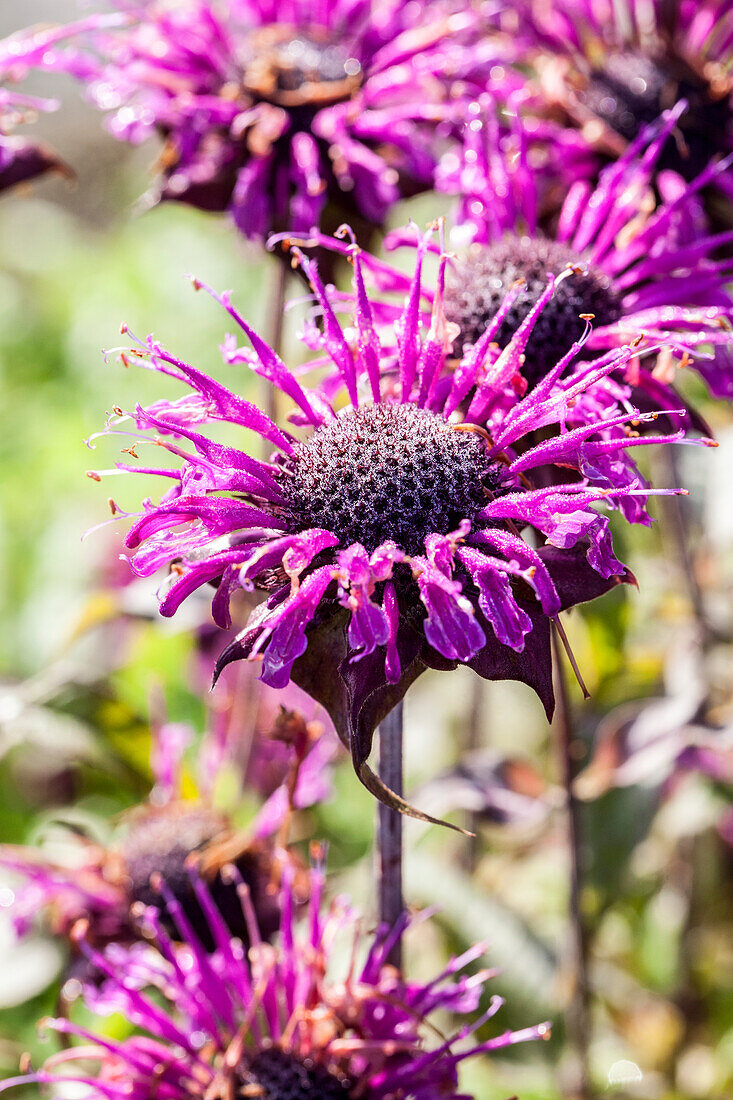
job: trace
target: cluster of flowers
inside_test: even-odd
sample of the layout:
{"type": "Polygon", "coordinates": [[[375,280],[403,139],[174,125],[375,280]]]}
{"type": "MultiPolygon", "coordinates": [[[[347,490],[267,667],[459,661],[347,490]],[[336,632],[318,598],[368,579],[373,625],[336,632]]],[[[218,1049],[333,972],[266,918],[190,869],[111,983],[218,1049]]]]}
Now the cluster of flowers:
{"type": "MultiPolygon", "coordinates": [[[[469,665],[480,677],[524,682],[553,711],[551,635],[561,612],[635,578],[614,553],[610,519],[645,525],[655,493],[635,461],[636,448],[669,443],[711,444],[705,423],[676,390],[677,376],[695,369],[715,397],[733,397],[731,268],[731,3],[613,3],[609,0],[528,0],[510,5],[427,0],[302,2],[261,0],[124,0],[70,28],[42,28],[7,42],[0,67],[9,82],[36,68],[77,76],[119,139],[137,143],[156,133],[163,140],[154,197],[228,213],[245,236],[270,243],[279,264],[292,263],[308,285],[312,306],[300,335],[309,357],[296,373],[239,313],[230,297],[201,284],[238,327],[221,345],[225,368],[245,364],[290,408],[287,425],[154,340],[130,336],[120,356],[186,386],[184,395],[113,413],[102,436],[125,439],[127,460],[114,469],[159,477],[166,488],[157,502],[145,499],[126,536],[133,571],[144,578],[169,569],[160,593],[160,612],[171,616],[196,589],[213,585],[213,621],[229,631],[232,597],[256,593],[260,601],[215,661],[215,679],[234,661],[257,661],[264,685],[282,691],[293,681],[325,707],[363,783],[389,805],[422,817],[374,774],[367,763],[376,728],[423,671],[469,665]],[[392,232],[386,246],[412,249],[408,274],[365,250],[397,200],[430,189],[457,197],[451,224],[392,232]],[[247,431],[241,447],[214,439],[220,424],[247,431]],[[146,442],[172,461],[150,466],[137,453],[146,442]],[[340,290],[321,275],[350,269],[340,290]]],[[[85,960],[80,981],[91,1008],[122,1011],[142,1034],[120,1042],[94,1037],[63,1019],[53,1026],[88,1042],[56,1057],[34,1080],[57,1080],[58,1067],[94,1058],[99,1074],[73,1073],[101,1096],[415,1098],[458,1097],[457,1065],[470,1054],[547,1033],[546,1025],[462,1046],[497,1006],[439,1046],[425,1046],[424,1021],[435,1008],[468,1015],[476,1009],[487,974],[458,976],[479,950],[458,959],[433,983],[414,986],[387,963],[402,927],[379,930],[365,958],[337,982],[325,974],[333,936],[357,927],[347,905],[321,911],[322,866],[307,871],[284,846],[282,827],[293,810],[319,797],[306,780],[315,753],[305,722],[286,722],[296,765],[275,791],[278,810],[244,842],[207,807],[148,806],[118,852],[92,852],[76,885],[14,853],[5,856],[48,901],[85,960]],[[294,932],[295,911],[305,905],[307,936],[294,932]]]]}

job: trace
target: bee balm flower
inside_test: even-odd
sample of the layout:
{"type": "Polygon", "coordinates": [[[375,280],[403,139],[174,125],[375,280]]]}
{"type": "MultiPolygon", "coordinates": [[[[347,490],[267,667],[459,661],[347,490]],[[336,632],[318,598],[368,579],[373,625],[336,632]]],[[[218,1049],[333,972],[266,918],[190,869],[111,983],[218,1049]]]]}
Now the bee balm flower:
{"type": "Polygon", "coordinates": [[[447,157],[443,169],[447,190],[464,192],[454,235],[471,243],[457,251],[450,268],[446,293],[446,314],[459,327],[458,346],[474,344],[501,307],[509,288],[520,278],[525,284],[499,333],[499,342],[509,338],[545,290],[548,276],[572,269],[538,320],[528,344],[524,375],[530,385],[542,378],[583,334],[586,315],[593,315],[595,325],[583,349],[596,355],[643,336],[643,344],[666,344],[664,355],[631,362],[627,371],[636,399],[672,409],[680,407],[680,398],[666,384],[674,375],[673,362],[683,363],[703,376],[715,397],[733,397],[733,361],[731,331],[733,303],[729,289],[733,261],[720,252],[730,248],[733,232],[711,233],[699,195],[729,168],[727,161],[711,164],[689,184],[670,171],[655,176],[661,158],[674,140],[673,131],[684,116],[684,102],[644,129],[617,161],[602,170],[597,185],[578,179],[570,186],[554,226],[545,232],[539,227],[543,188],[527,162],[528,143],[519,123],[512,144],[519,152],[515,158],[498,139],[490,104],[468,129],[464,154],[447,157]]]}
{"type": "MultiPolygon", "coordinates": [[[[684,99],[687,107],[678,121],[677,139],[664,146],[658,166],[661,171],[671,169],[689,182],[697,178],[716,156],[733,152],[733,104],[730,66],[733,56],[729,31],[730,0],[714,0],[701,4],[662,0],[625,0],[624,4],[606,0],[520,0],[509,17],[517,20],[517,57],[540,73],[537,87],[531,77],[527,91],[538,91],[535,106],[540,114],[561,111],[599,164],[599,158],[615,158],[665,109],[684,99]]],[[[733,173],[730,164],[714,180],[715,187],[729,198],[733,193],[733,173]]]]}
{"type": "Polygon", "coordinates": [[[82,54],[92,71],[83,75],[91,99],[108,114],[111,131],[120,139],[138,143],[155,133],[163,137],[159,196],[213,211],[230,211],[238,228],[248,237],[261,239],[274,229],[309,229],[320,220],[329,201],[344,214],[379,225],[399,197],[431,188],[440,151],[458,133],[462,76],[487,82],[492,65],[479,32],[485,21],[480,5],[447,0],[393,0],[373,5],[344,0],[319,5],[300,0],[281,6],[249,0],[183,0],[182,4],[156,0],[143,5],[123,4],[115,27],[108,16],[89,17],[89,25],[65,47],[45,51],[36,63],[47,70],[68,68],[70,55],[82,54]]]}
{"type": "Polygon", "coordinates": [[[311,872],[309,912],[303,927],[295,927],[293,893],[287,881],[282,888],[280,938],[273,946],[260,941],[245,890],[239,891],[251,931],[249,952],[230,936],[205,886],[194,875],[193,882],[206,912],[217,950],[207,955],[194,931],[180,922],[181,945],[175,952],[155,913],[140,915],[158,946],[126,968],[122,956],[114,966],[82,941],[82,949],[105,976],[98,990],[89,985],[84,994],[92,1011],[116,1011],[136,1027],[136,1034],[121,1040],[107,1039],[65,1019],[50,1021],[50,1027],[65,1036],[83,1039],[83,1044],[52,1057],[41,1071],[2,1083],[0,1091],[18,1084],[74,1082],[109,1100],[146,1100],[155,1094],[175,1100],[236,1095],[275,1100],[462,1100],[457,1071],[462,1062],[521,1042],[550,1036],[547,1023],[481,1040],[471,1036],[500,1010],[502,999],[494,996],[482,1015],[476,1012],[491,972],[470,973],[469,966],[484,953],[480,944],[454,959],[434,979],[423,984],[408,981],[387,961],[391,945],[410,922],[405,917],[393,931],[383,928],[367,941],[359,919],[341,898],[327,907],[322,905],[323,875],[319,868],[311,872]],[[435,1012],[449,1013],[461,1021],[459,1030],[441,1043],[431,1017],[435,1012]],[[334,942],[340,939],[348,947],[346,966],[336,975],[332,961],[334,942]],[[98,1067],[93,1077],[88,1074],[90,1062],[98,1067]]]}
{"type": "MultiPolygon", "coordinates": [[[[120,464],[119,469],[157,474],[169,487],[158,504],[147,500],[127,536],[134,570],[144,577],[172,564],[171,576],[161,593],[161,612],[169,616],[193,590],[211,581],[218,586],[211,607],[218,625],[229,626],[228,601],[237,586],[259,589],[265,599],[218,661],[218,671],[235,659],[261,660],[263,681],[278,688],[293,678],[327,707],[363,781],[377,791],[378,781],[366,764],[375,727],[426,667],[449,669],[463,662],[488,679],[516,679],[532,686],[550,714],[553,709],[549,623],[560,611],[604,592],[629,576],[612,551],[608,515],[596,510],[645,499],[653,491],[623,462],[628,448],[647,443],[631,427],[645,417],[634,409],[563,431],[567,411],[584,391],[628,361],[634,349],[621,348],[555,386],[566,360],[527,394],[515,384],[532,327],[553,292],[553,282],[501,353],[492,342],[512,298],[453,373],[444,369],[455,335],[444,316],[445,257],[441,266],[429,330],[421,330],[420,293],[424,238],[406,304],[398,319],[396,351],[382,347],[364,286],[359,250],[353,248],[355,295],[349,335],[340,325],[312,261],[299,257],[323,312],[322,330],[305,334],[324,354],[310,365],[330,366],[332,374],[318,387],[306,389],[223,295],[219,300],[250,340],[253,351],[226,342],[226,360],[247,363],[292,401],[294,432],[276,425],[259,408],[170,353],[150,336],[125,355],[188,385],[190,395],[134,410],[136,430],[179,462],[178,468],[120,464]],[[274,447],[269,462],[205,436],[202,426],[222,421],[252,431],[274,447]],[[577,471],[576,482],[547,483],[543,475],[548,464],[577,471]],[[480,426],[492,404],[504,410],[493,436],[480,426]],[[534,434],[549,426],[561,429],[543,442],[534,434]],[[602,486],[591,480],[602,467],[602,486]]],[[[107,430],[123,433],[124,417],[115,415],[107,430]]]]}

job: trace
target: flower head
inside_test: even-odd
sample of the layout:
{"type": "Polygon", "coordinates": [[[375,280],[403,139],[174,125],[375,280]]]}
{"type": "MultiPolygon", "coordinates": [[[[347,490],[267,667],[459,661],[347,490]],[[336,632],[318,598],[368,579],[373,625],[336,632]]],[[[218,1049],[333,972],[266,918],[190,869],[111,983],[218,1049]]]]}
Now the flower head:
{"type": "MultiPolygon", "coordinates": [[[[187,0],[177,5],[156,0],[142,5],[126,3],[115,27],[102,15],[72,41],[93,69],[83,77],[95,104],[110,115],[110,129],[120,139],[138,143],[155,132],[164,138],[159,196],[214,211],[229,210],[244,235],[261,239],[274,229],[307,229],[320,222],[327,202],[344,212],[379,225],[398,197],[432,187],[438,157],[446,140],[456,136],[461,77],[477,78],[492,69],[478,32],[483,22],[481,6],[449,0],[391,0],[378,4],[342,0],[320,5],[298,0],[283,7],[254,0],[187,0]]],[[[64,49],[44,53],[39,67],[50,69],[68,66],[64,49]]]]}
{"type": "MultiPolygon", "coordinates": [[[[551,2],[525,0],[516,6],[525,63],[529,58],[539,74],[540,102],[562,109],[590,151],[615,158],[666,108],[683,99],[687,105],[678,122],[677,141],[669,142],[662,151],[657,169],[674,171],[688,181],[696,179],[719,154],[733,151],[733,103],[730,70],[732,55],[729,31],[730,0],[711,0],[703,4],[661,0],[629,0],[621,5],[609,0],[560,0],[551,2]]],[[[733,192],[733,171],[730,164],[711,181],[729,197],[733,192]]]]}
{"type": "MultiPolygon", "coordinates": [[[[290,398],[298,436],[279,427],[252,404],[165,350],[152,336],[124,354],[126,362],[137,360],[190,386],[191,395],[134,410],[135,439],[148,439],[180,462],[178,469],[121,464],[120,469],[158,473],[170,486],[158,505],[147,500],[127,536],[133,567],[143,577],[174,563],[161,595],[161,612],[169,616],[193,590],[212,580],[218,587],[211,606],[216,623],[227,627],[229,595],[239,587],[258,588],[265,596],[245,629],[219,658],[218,671],[237,658],[261,659],[263,681],[280,688],[292,677],[326,705],[362,779],[375,791],[379,785],[366,763],[376,725],[426,667],[449,669],[465,662],[487,679],[517,679],[531,685],[551,714],[550,620],[563,609],[606,591],[629,576],[612,551],[606,508],[642,503],[650,493],[626,451],[647,441],[630,428],[646,416],[628,408],[564,431],[568,411],[596,381],[626,364],[635,352],[625,347],[562,378],[572,353],[527,394],[520,371],[530,330],[553,293],[554,281],[502,351],[493,341],[503,318],[501,313],[453,371],[445,369],[455,334],[443,311],[446,257],[442,258],[429,328],[421,326],[421,270],[430,235],[422,239],[393,351],[381,343],[364,285],[361,253],[344,243],[355,265],[352,327],[342,329],[312,261],[296,253],[313,285],[322,325],[307,328],[304,339],[323,354],[310,363],[331,369],[323,385],[306,389],[237,312],[226,294],[218,299],[248,337],[253,349],[238,348],[232,337],[223,346],[228,363],[247,363],[290,398]],[[272,461],[264,462],[233,446],[216,443],[200,430],[205,423],[222,421],[252,430],[276,448],[272,461]],[[534,472],[551,463],[571,468],[578,476],[576,483],[537,484],[534,472]],[[544,443],[534,434],[550,426],[559,430],[544,443]],[[492,435],[482,427],[491,415],[492,435]]],[[[123,416],[115,414],[107,431],[126,434],[123,416]]]]}
{"type": "Polygon", "coordinates": [[[135,1035],[121,1041],[99,1037],[66,1019],[51,1021],[51,1027],[63,1035],[81,1038],[84,1044],[55,1055],[40,1072],[2,1084],[0,1090],[20,1083],[74,1081],[111,1100],[146,1100],[153,1095],[175,1100],[236,1095],[262,1096],[268,1100],[309,1100],[460,1100],[457,1069],[465,1059],[550,1034],[547,1023],[479,1041],[471,1036],[501,1008],[501,998],[495,996],[481,1016],[476,1014],[490,971],[471,974],[467,968],[484,953],[482,944],[451,960],[443,972],[425,984],[406,981],[387,961],[394,937],[403,934],[408,918],[392,931],[382,928],[367,942],[357,916],[342,899],[322,906],[323,874],[318,867],[311,872],[308,920],[299,928],[295,927],[292,886],[286,879],[281,895],[281,933],[274,946],[261,941],[246,889],[239,885],[243,912],[250,926],[250,950],[231,937],[206,887],[195,874],[191,877],[217,946],[214,954],[206,954],[198,937],[171,902],[170,917],[179,923],[180,948],[174,949],[156,912],[138,911],[158,949],[126,960],[118,952],[113,963],[82,940],[81,949],[106,977],[99,991],[87,986],[86,1001],[95,1012],[119,1012],[138,1029],[135,1035]],[[464,1020],[459,1030],[441,1043],[429,1018],[439,1010],[464,1020]],[[348,952],[340,975],[333,974],[332,953],[339,940],[348,952]],[[80,1059],[99,1065],[93,1078],[80,1066],[80,1059]]]}
{"type": "MultiPolygon", "coordinates": [[[[291,813],[326,797],[329,791],[329,762],[335,750],[335,738],[293,712],[282,709],[277,719],[267,708],[269,689],[258,684],[264,713],[272,722],[272,743],[285,751],[275,760],[268,753],[257,771],[260,778],[267,776],[266,797],[247,831],[236,831],[228,813],[215,808],[211,797],[217,778],[234,763],[237,750],[248,742],[254,756],[263,755],[259,743],[266,737],[248,737],[242,722],[241,696],[236,725],[220,704],[198,754],[200,797],[186,800],[182,796],[183,758],[194,732],[183,724],[165,721],[154,727],[151,763],[155,782],[147,800],[127,813],[123,827],[106,847],[77,833],[67,839],[63,856],[53,861],[32,848],[0,846],[0,866],[18,879],[10,912],[17,934],[24,935],[41,912],[54,935],[70,941],[79,920],[87,924],[87,939],[98,948],[110,943],[127,944],[137,941],[141,931],[129,912],[135,904],[156,909],[169,934],[176,937],[163,896],[173,897],[208,951],[215,947],[189,875],[193,866],[205,880],[232,934],[247,940],[247,929],[232,881],[222,874],[223,865],[232,865],[248,888],[262,937],[271,938],[280,923],[276,892],[285,866],[297,867],[297,861],[283,846],[291,813]]],[[[85,969],[74,950],[69,975],[72,979],[85,969]]],[[[303,900],[304,877],[299,871],[296,890],[303,900]]]]}
{"type": "Polygon", "coordinates": [[[670,171],[655,174],[686,106],[681,103],[643,130],[613,164],[603,169],[596,186],[580,179],[570,187],[551,231],[540,229],[541,187],[528,164],[528,143],[519,122],[510,143],[499,139],[490,104],[484,100],[484,113],[467,131],[465,153],[448,156],[441,167],[447,191],[462,191],[462,204],[456,221],[455,238],[463,243],[449,269],[446,291],[446,315],[459,327],[458,346],[474,344],[499,311],[509,288],[520,278],[524,285],[499,332],[500,341],[515,331],[545,290],[548,275],[568,274],[537,321],[528,344],[524,374],[529,384],[536,384],[583,334],[586,316],[593,315],[594,325],[583,352],[596,354],[643,337],[640,345],[665,344],[664,354],[628,363],[625,378],[635,386],[635,399],[658,407],[679,408],[680,399],[669,386],[678,364],[688,365],[700,373],[716,396],[733,397],[733,358],[731,334],[733,303],[729,288],[733,261],[725,253],[733,240],[733,232],[711,233],[700,200],[701,191],[729,168],[728,160],[711,164],[688,184],[670,171]]]}

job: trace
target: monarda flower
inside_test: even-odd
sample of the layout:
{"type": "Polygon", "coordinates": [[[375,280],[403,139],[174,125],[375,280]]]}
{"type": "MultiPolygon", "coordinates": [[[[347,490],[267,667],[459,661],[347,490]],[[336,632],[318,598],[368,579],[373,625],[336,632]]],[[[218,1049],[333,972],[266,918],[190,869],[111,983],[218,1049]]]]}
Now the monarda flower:
{"type": "Polygon", "coordinates": [[[407,981],[387,962],[391,946],[410,921],[405,917],[393,931],[381,927],[374,938],[365,938],[359,918],[342,899],[323,906],[323,871],[311,871],[308,919],[298,926],[293,922],[295,903],[290,882],[283,884],[279,938],[273,946],[262,942],[246,889],[239,887],[243,914],[250,928],[250,950],[231,936],[205,885],[194,873],[191,877],[217,947],[210,955],[171,898],[169,918],[177,924],[181,946],[174,948],[156,910],[139,913],[158,949],[128,961],[118,952],[114,964],[81,939],[81,948],[105,978],[98,990],[87,985],[85,999],[94,1012],[119,1012],[137,1031],[122,1041],[99,1036],[65,1018],[49,1022],[52,1030],[83,1042],[50,1058],[42,1070],[2,1083],[0,1091],[18,1084],[71,1082],[109,1100],[148,1100],[153,1096],[181,1100],[252,1096],[273,1100],[463,1100],[457,1070],[463,1061],[525,1041],[550,1036],[547,1023],[481,1040],[472,1037],[503,1005],[495,995],[482,1015],[477,1010],[491,972],[468,970],[483,953],[483,944],[469,949],[426,984],[407,981]],[[450,1014],[461,1021],[458,1031],[442,1042],[430,1017],[437,1012],[450,1014]],[[335,942],[346,947],[344,966],[335,974],[332,959],[335,942]]]}
{"type": "MultiPolygon", "coordinates": [[[[733,103],[730,70],[733,53],[730,31],[731,0],[707,0],[702,4],[672,0],[522,0],[512,8],[525,49],[523,57],[539,70],[540,91],[549,107],[563,109],[568,120],[579,130],[590,149],[614,158],[666,109],[684,98],[688,107],[679,119],[677,140],[666,145],[659,162],[659,170],[672,169],[688,181],[696,179],[716,156],[733,151],[733,103]]],[[[733,172],[730,165],[715,178],[715,185],[729,197],[733,195],[733,172]]]]}
{"type": "Polygon", "coordinates": [[[56,111],[61,104],[55,99],[42,98],[21,93],[10,86],[25,75],[36,54],[35,49],[15,36],[0,40],[0,192],[20,184],[28,182],[49,172],[56,172],[69,177],[73,174],[52,149],[45,144],[14,133],[17,126],[34,121],[40,112],[56,111]]]}
{"type": "Polygon", "coordinates": [[[664,354],[627,363],[625,378],[634,388],[634,400],[674,410],[682,401],[669,386],[678,364],[690,365],[704,378],[714,396],[733,397],[733,299],[729,291],[733,261],[719,256],[733,241],[733,232],[711,233],[700,202],[700,192],[729,168],[728,160],[711,164],[688,184],[670,170],[656,176],[659,198],[653,186],[655,174],[686,107],[681,103],[639,134],[615,163],[603,169],[596,186],[579,179],[569,189],[553,227],[544,232],[538,227],[542,192],[528,162],[528,143],[519,123],[510,146],[500,140],[490,104],[485,101],[467,130],[464,154],[451,154],[442,165],[446,189],[463,194],[454,232],[459,248],[448,269],[445,299],[446,316],[458,326],[457,351],[476,342],[500,310],[510,288],[520,279],[524,284],[497,335],[501,344],[516,330],[544,292],[549,275],[568,274],[536,322],[527,347],[523,375],[530,386],[538,382],[584,333],[586,316],[595,319],[583,353],[598,356],[609,349],[641,339],[640,347],[663,343],[664,354]]]}
{"type": "Polygon", "coordinates": [[[146,500],[127,537],[134,570],[144,577],[171,565],[161,596],[161,612],[170,616],[190,593],[208,582],[217,586],[211,607],[216,623],[227,628],[229,596],[240,586],[258,589],[264,597],[245,628],[220,656],[218,671],[241,657],[262,661],[261,679],[277,688],[293,679],[326,706],[363,782],[387,798],[367,763],[375,727],[425,669],[467,664],[485,678],[520,680],[535,689],[549,715],[553,708],[549,623],[564,609],[599,595],[630,576],[612,552],[607,509],[645,500],[650,493],[626,451],[645,442],[632,427],[646,416],[628,408],[564,431],[567,411],[588,388],[629,361],[635,350],[624,347],[562,378],[575,348],[527,394],[519,373],[530,332],[553,293],[554,281],[502,351],[493,341],[518,292],[516,287],[495,319],[454,371],[444,369],[456,335],[444,314],[445,256],[441,263],[430,328],[421,328],[421,269],[430,234],[421,243],[406,303],[396,323],[396,351],[384,349],[376,330],[357,248],[346,246],[354,263],[355,299],[347,330],[340,325],[313,262],[296,252],[318,299],[322,325],[309,327],[304,337],[323,354],[309,363],[331,371],[321,385],[307,389],[237,312],[226,294],[218,299],[249,339],[253,350],[238,348],[232,336],[223,345],[227,363],[246,363],[290,398],[296,434],[273,423],[260,409],[167,351],[151,337],[122,354],[190,386],[190,395],[134,410],[135,431],[125,430],[123,410],[116,410],[107,431],[136,438],[119,469],[159,475],[169,486],[159,504],[146,500]],[[200,429],[208,422],[234,425],[258,435],[275,449],[270,462],[213,440],[200,429]],[[178,468],[142,465],[136,450],[146,438],[178,461],[178,468]],[[550,463],[576,471],[575,484],[548,483],[543,473],[550,463]],[[491,410],[499,410],[493,436],[482,427],[491,410]],[[611,427],[617,436],[597,438],[611,427]]]}
{"type": "MultiPolygon", "coordinates": [[[[120,139],[137,143],[156,133],[164,139],[159,196],[213,211],[230,211],[238,228],[248,237],[261,239],[274,229],[309,229],[320,222],[326,203],[336,203],[336,225],[347,213],[378,225],[399,197],[432,187],[436,162],[446,140],[457,132],[462,76],[488,81],[491,65],[478,32],[482,25],[481,5],[444,0],[388,1],[376,4],[347,0],[320,5],[298,0],[283,6],[261,0],[185,0],[178,4],[156,1],[118,5],[128,17],[116,28],[103,24],[73,40],[97,68],[93,80],[85,79],[91,97],[110,117],[110,130],[120,139]]],[[[63,49],[45,53],[39,65],[50,70],[66,64],[63,49]]]]}
{"type": "MultiPolygon", "coordinates": [[[[192,884],[191,868],[201,875],[231,933],[247,941],[247,930],[233,881],[222,873],[223,866],[234,867],[240,880],[246,883],[261,935],[269,940],[279,925],[278,889],[285,866],[298,871],[292,890],[304,901],[305,871],[299,871],[296,858],[284,846],[291,812],[327,797],[330,787],[329,764],[336,740],[293,712],[283,710],[271,733],[290,754],[279,779],[247,830],[236,831],[228,814],[214,808],[211,796],[218,777],[229,770],[234,752],[233,733],[214,727],[200,745],[198,760],[199,798],[183,800],[184,751],[193,739],[193,731],[181,723],[165,722],[154,728],[151,763],[155,783],[147,800],[127,814],[125,823],[107,848],[76,833],[69,840],[63,860],[52,862],[35,848],[0,846],[0,866],[17,878],[9,911],[17,935],[24,935],[41,914],[52,934],[72,944],[72,960],[67,976],[72,982],[87,971],[72,943],[72,930],[82,921],[86,922],[88,942],[100,949],[111,943],[132,944],[140,938],[139,927],[130,914],[135,904],[156,909],[170,936],[177,937],[162,896],[173,898],[208,951],[215,948],[206,919],[192,884]]],[[[243,740],[241,720],[237,727],[238,740],[243,740]]]]}

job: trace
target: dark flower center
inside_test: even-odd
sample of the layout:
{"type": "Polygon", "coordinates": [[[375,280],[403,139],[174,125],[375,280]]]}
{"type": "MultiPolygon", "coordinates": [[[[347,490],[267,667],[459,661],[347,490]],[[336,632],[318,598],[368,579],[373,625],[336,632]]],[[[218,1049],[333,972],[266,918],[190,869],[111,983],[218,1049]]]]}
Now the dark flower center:
{"type": "Polygon", "coordinates": [[[689,181],[701,172],[713,157],[728,146],[728,133],[731,117],[728,96],[715,96],[709,83],[680,58],[668,52],[655,58],[630,50],[606,55],[602,68],[593,71],[581,99],[589,109],[628,141],[633,140],[645,125],[656,120],[665,109],[669,109],[683,97],[690,105],[678,124],[684,141],[668,139],[657,164],[660,169],[673,169],[689,181]]]}
{"type": "Polygon", "coordinates": [[[295,109],[309,105],[317,106],[349,99],[361,82],[361,67],[359,61],[346,50],[342,44],[314,30],[306,31],[280,24],[261,27],[248,38],[243,58],[243,87],[257,98],[288,108],[295,109]]]}
{"type": "Polygon", "coordinates": [[[318,429],[299,446],[282,471],[281,485],[287,504],[291,531],[322,527],[337,535],[342,546],[360,542],[369,552],[388,539],[410,554],[423,553],[425,537],[434,532],[446,534],[455,529],[463,518],[471,519],[486,502],[485,488],[492,474],[484,440],[475,433],[455,430],[444,418],[410,404],[375,404],[348,412],[318,429]]]}
{"type": "MultiPolygon", "coordinates": [[[[549,274],[558,275],[570,266],[584,262],[563,244],[551,240],[510,236],[493,245],[474,245],[454,264],[447,281],[445,304],[447,318],[460,328],[455,349],[459,355],[464,346],[475,344],[498,311],[512,285],[520,278],[526,281],[496,336],[497,345],[504,347],[546,288],[549,274]]],[[[527,345],[523,373],[528,383],[533,386],[552,368],[582,334],[586,325],[580,314],[594,314],[596,327],[614,323],[621,315],[621,299],[607,275],[595,268],[587,266],[584,272],[574,272],[561,281],[537,320],[527,345]]]]}
{"type": "Polygon", "coordinates": [[[301,1060],[294,1055],[276,1048],[259,1052],[243,1072],[241,1086],[258,1086],[263,1092],[255,1094],[251,1092],[244,1094],[261,1096],[261,1100],[349,1100],[350,1085],[309,1060],[301,1060]]]}
{"type": "MultiPolygon", "coordinates": [[[[223,831],[225,824],[219,816],[202,807],[174,806],[148,811],[137,820],[123,840],[120,850],[131,900],[154,908],[159,912],[163,926],[175,940],[180,933],[161,896],[151,884],[151,876],[160,874],[206,949],[213,950],[214,942],[208,922],[195,894],[186,862],[191,853],[203,853],[223,831]]],[[[272,937],[279,925],[279,908],[270,890],[265,870],[255,853],[246,852],[233,860],[250,891],[263,938],[272,937]]],[[[212,896],[232,934],[247,942],[247,929],[236,887],[217,873],[212,879],[207,879],[212,896]]]]}

